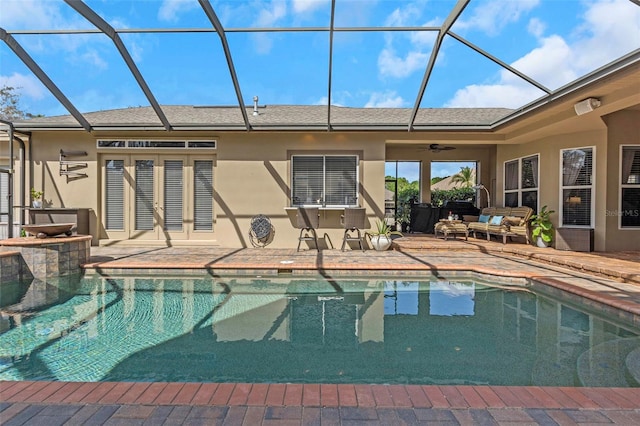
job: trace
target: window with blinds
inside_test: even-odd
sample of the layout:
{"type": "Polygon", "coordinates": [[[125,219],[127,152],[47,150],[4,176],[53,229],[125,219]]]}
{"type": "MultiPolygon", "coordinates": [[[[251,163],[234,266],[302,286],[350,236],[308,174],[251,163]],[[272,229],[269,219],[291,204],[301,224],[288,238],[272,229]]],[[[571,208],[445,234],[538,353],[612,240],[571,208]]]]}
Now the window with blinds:
{"type": "Polygon", "coordinates": [[[105,228],[108,230],[124,230],[124,199],[125,186],[124,173],[124,160],[107,160],[105,164],[105,228]]]}
{"type": "Polygon", "coordinates": [[[342,156],[313,156],[297,155],[292,157],[292,205],[350,206],[358,204],[357,156],[352,155],[342,156]]]}
{"type": "Polygon", "coordinates": [[[171,231],[182,231],[183,227],[183,161],[179,160],[165,160],[164,165],[164,230],[171,231]]]}
{"type": "Polygon", "coordinates": [[[154,226],[154,160],[136,160],[135,165],[135,231],[153,230],[154,226]]]}
{"type": "Polygon", "coordinates": [[[620,228],[640,228],[640,145],[628,145],[621,148],[621,185],[620,208],[618,215],[620,218],[620,228]]]}
{"type": "Polygon", "coordinates": [[[213,230],[213,162],[209,160],[195,160],[194,165],[194,231],[209,231],[213,230]]]}
{"type": "Polygon", "coordinates": [[[538,169],[539,156],[537,154],[530,156],[511,160],[504,163],[504,202],[505,206],[510,207],[526,206],[531,207],[534,211],[538,211],[539,170],[538,169]]]}
{"type": "Polygon", "coordinates": [[[566,149],[561,151],[562,183],[561,191],[562,197],[561,222],[563,226],[592,227],[592,216],[594,199],[593,192],[594,160],[594,148],[590,147],[586,148],[566,149]]]}

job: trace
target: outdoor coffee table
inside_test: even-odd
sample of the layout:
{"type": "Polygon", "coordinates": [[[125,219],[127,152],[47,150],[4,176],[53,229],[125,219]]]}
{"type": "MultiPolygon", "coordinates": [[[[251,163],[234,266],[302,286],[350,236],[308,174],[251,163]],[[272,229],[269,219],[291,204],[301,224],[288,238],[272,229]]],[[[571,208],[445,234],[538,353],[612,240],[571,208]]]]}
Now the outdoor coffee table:
{"type": "Polygon", "coordinates": [[[465,236],[465,240],[468,240],[468,229],[466,225],[460,220],[455,220],[441,219],[434,227],[434,237],[437,239],[440,233],[445,240],[447,240],[449,235],[452,235],[455,240],[456,234],[462,234],[465,236]]]}

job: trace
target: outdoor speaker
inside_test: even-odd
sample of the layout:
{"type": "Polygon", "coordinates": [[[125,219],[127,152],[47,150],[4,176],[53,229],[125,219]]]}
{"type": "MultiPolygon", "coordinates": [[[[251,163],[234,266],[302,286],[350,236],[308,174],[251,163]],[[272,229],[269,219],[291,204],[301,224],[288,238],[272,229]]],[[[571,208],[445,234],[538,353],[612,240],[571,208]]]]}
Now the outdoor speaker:
{"type": "Polygon", "coordinates": [[[582,115],[592,111],[601,105],[601,103],[598,99],[594,98],[588,98],[575,104],[574,108],[577,115],[582,115]]]}

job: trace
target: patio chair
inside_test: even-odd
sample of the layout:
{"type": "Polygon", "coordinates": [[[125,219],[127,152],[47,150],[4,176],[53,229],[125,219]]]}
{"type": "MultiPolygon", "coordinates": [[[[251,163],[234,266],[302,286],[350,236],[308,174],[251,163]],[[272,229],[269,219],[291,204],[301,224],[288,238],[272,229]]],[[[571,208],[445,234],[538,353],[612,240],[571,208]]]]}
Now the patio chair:
{"type": "Polygon", "coordinates": [[[266,215],[261,214],[254,216],[251,220],[249,236],[251,242],[254,247],[264,247],[271,241],[271,237],[273,229],[272,225],[269,218],[266,215]]]}
{"type": "Polygon", "coordinates": [[[358,241],[359,244],[362,251],[364,251],[364,238],[360,230],[365,228],[366,214],[366,208],[356,207],[352,208],[345,208],[344,213],[341,217],[341,223],[345,230],[341,249],[343,252],[348,241],[358,241]],[[351,235],[354,231],[358,235],[351,235]]]}
{"type": "Polygon", "coordinates": [[[302,241],[314,241],[316,249],[320,252],[316,230],[319,226],[319,207],[299,207],[296,216],[296,226],[300,231],[299,240],[297,250],[298,252],[300,249],[300,245],[302,241]]]}

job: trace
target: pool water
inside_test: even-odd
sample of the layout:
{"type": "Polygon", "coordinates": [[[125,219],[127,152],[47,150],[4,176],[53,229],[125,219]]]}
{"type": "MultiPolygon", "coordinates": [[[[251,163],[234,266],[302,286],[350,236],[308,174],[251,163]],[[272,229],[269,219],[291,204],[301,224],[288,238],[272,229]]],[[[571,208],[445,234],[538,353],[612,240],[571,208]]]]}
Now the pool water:
{"type": "Polygon", "coordinates": [[[504,286],[469,278],[351,278],[329,279],[321,277],[213,277],[206,275],[182,277],[66,277],[45,283],[40,281],[0,287],[0,380],[129,381],[225,382],[459,384],[638,387],[638,374],[628,362],[640,353],[640,330],[625,324],[616,324],[569,303],[529,291],[524,284],[504,286]]]}

